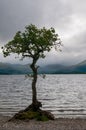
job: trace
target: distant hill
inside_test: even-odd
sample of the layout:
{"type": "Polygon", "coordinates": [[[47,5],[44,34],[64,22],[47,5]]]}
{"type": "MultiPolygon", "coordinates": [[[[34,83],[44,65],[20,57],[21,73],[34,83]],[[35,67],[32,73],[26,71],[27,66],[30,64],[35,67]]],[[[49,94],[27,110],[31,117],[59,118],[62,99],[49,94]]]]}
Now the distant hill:
{"type": "Polygon", "coordinates": [[[30,69],[29,65],[13,64],[5,63],[1,63],[0,61],[0,74],[24,74],[31,73],[31,69],[30,69]]]}
{"type": "Polygon", "coordinates": [[[45,73],[49,74],[60,73],[63,69],[64,71],[65,66],[58,64],[49,64],[51,65],[47,65],[39,68],[39,72],[41,73],[45,73]]]}
{"type": "MultiPolygon", "coordinates": [[[[83,61],[75,65],[70,66],[66,66],[58,64],[51,64],[44,66],[40,66],[38,70],[39,73],[52,74],[79,74],[77,73],[81,74],[82,73],[86,73],[86,60],[84,61],[83,61]]],[[[0,74],[26,74],[31,73],[31,70],[28,64],[24,65],[18,64],[14,64],[4,63],[0,62],[0,74]]]]}
{"type": "Polygon", "coordinates": [[[83,61],[75,65],[69,66],[65,66],[58,64],[53,64],[42,67],[40,70],[41,73],[56,74],[76,74],[80,73],[78,74],[85,73],[86,73],[86,60],[84,61],[83,61]]]}
{"type": "Polygon", "coordinates": [[[83,61],[77,64],[79,66],[81,66],[86,65],[86,60],[83,61]]]}
{"type": "Polygon", "coordinates": [[[86,60],[83,61],[79,63],[74,66],[73,67],[74,70],[78,73],[86,73],[86,60]]]}

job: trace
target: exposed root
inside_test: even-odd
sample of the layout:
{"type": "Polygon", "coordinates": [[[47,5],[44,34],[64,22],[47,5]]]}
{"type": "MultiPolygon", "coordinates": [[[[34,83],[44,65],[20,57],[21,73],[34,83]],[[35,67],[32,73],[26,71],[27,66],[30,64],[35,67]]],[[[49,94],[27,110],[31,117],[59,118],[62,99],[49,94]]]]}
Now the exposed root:
{"type": "Polygon", "coordinates": [[[52,115],[49,111],[45,111],[40,109],[39,108],[38,106],[38,110],[36,105],[33,110],[33,104],[32,104],[29,106],[24,110],[19,111],[18,113],[14,115],[14,117],[10,119],[10,121],[18,119],[19,120],[30,120],[34,119],[39,121],[43,121],[54,120],[55,119],[53,115],[53,113],[52,115]]]}

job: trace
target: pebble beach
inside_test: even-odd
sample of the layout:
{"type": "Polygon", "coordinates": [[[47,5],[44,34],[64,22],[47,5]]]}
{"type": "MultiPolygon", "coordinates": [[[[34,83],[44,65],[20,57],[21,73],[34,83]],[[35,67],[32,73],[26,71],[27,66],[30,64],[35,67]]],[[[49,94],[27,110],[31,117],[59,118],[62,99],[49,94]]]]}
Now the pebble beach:
{"type": "Polygon", "coordinates": [[[48,121],[44,122],[32,120],[24,121],[14,120],[16,121],[9,121],[10,117],[0,116],[0,130],[86,130],[86,119],[76,119],[60,118],[56,119],[52,121],[48,121]]]}

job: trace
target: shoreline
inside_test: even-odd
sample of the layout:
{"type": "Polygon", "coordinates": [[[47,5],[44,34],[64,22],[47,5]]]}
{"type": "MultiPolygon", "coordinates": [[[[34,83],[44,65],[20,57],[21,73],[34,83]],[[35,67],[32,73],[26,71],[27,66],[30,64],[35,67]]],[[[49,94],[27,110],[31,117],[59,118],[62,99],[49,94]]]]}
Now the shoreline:
{"type": "Polygon", "coordinates": [[[7,121],[12,117],[6,116],[0,116],[0,130],[21,130],[19,129],[24,130],[86,130],[86,119],[78,118],[58,118],[54,120],[47,121],[45,122],[32,120],[26,121],[19,120],[11,121],[7,121]]]}

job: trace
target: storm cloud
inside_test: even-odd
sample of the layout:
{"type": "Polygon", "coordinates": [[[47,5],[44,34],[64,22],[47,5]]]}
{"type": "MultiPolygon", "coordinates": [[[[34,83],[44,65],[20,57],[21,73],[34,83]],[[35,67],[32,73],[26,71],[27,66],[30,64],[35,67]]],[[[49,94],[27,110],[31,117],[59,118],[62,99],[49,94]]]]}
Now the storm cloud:
{"type": "MultiPolygon", "coordinates": [[[[50,52],[52,53],[47,54],[47,58],[45,59],[45,63],[57,63],[70,64],[74,64],[86,59],[86,50],[85,52],[86,46],[86,1],[84,0],[71,0],[73,1],[65,0],[0,0],[0,46],[4,45],[5,44],[10,40],[12,39],[16,32],[20,30],[24,30],[24,27],[27,25],[32,24],[30,23],[37,25],[35,26],[41,27],[45,26],[47,28],[54,27],[56,31],[59,35],[61,39],[63,44],[62,51],[57,53],[54,51],[50,52]]],[[[0,57],[1,61],[6,62],[12,62],[14,57],[14,56],[9,57],[5,59],[3,57],[1,50],[0,51],[0,57]]],[[[44,63],[44,60],[40,60],[40,63],[44,63]]],[[[15,59],[14,62],[18,62],[18,59],[15,59]]],[[[23,62],[27,62],[27,60],[26,60],[23,62]]]]}

